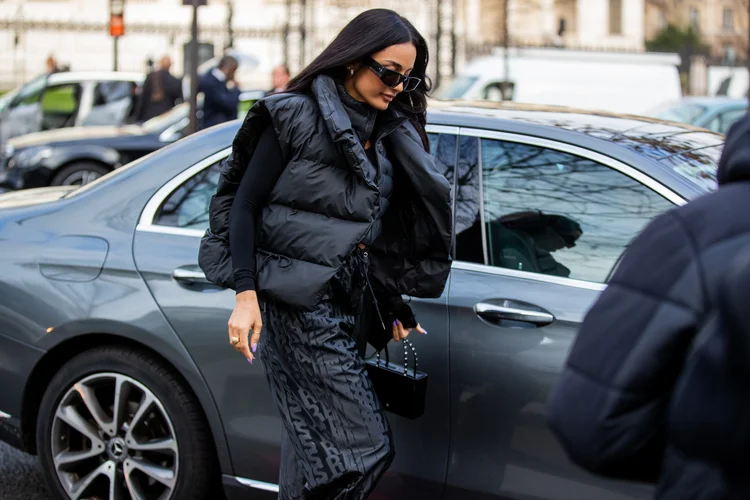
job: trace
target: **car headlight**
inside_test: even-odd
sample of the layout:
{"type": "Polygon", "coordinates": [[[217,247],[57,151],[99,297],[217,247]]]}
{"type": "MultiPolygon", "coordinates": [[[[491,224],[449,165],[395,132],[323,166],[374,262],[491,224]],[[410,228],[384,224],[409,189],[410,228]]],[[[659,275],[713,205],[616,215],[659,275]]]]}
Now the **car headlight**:
{"type": "Polygon", "coordinates": [[[13,158],[15,165],[22,167],[31,167],[52,156],[53,152],[51,148],[43,146],[39,146],[37,147],[33,147],[19,151],[13,158]]]}

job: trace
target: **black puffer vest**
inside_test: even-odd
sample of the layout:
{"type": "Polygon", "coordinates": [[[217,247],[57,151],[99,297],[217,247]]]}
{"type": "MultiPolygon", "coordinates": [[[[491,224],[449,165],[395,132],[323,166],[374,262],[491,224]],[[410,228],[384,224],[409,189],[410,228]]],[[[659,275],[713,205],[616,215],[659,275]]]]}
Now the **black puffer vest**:
{"type": "MultiPolygon", "coordinates": [[[[263,208],[261,230],[257,236],[257,271],[255,276],[259,293],[292,305],[310,309],[318,303],[328,282],[341,267],[345,258],[365,239],[374,224],[381,200],[377,180],[362,144],[353,129],[331,76],[319,76],[313,84],[312,94],[277,94],[261,100],[249,112],[233,143],[233,152],[223,165],[218,187],[210,206],[210,225],[201,243],[199,262],[208,280],[225,287],[233,288],[233,269],[229,252],[229,214],[235,192],[262,132],[269,124],[274,127],[287,165],[263,208]]],[[[451,203],[449,182],[439,173],[413,125],[390,110],[379,127],[379,137],[373,146],[394,164],[393,191],[387,211],[381,215],[381,235],[371,245],[370,273],[373,286],[383,294],[408,294],[416,297],[440,297],[450,271],[451,203]]]]}

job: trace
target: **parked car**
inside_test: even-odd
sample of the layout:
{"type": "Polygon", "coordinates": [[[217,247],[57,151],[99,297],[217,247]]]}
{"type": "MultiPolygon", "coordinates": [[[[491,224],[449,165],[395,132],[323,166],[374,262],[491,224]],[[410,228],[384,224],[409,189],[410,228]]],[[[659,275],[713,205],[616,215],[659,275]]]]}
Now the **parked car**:
{"type": "Polygon", "coordinates": [[[62,72],[41,75],[22,86],[0,97],[0,143],[14,137],[39,131],[70,127],[123,124],[132,112],[136,90],[143,83],[144,75],[140,73],[110,72],[62,72]]]}
{"type": "Polygon", "coordinates": [[[734,123],[748,112],[748,100],[719,97],[686,97],[679,101],[668,102],[648,112],[647,116],[669,121],[689,124],[711,130],[725,135],[734,123]]]}
{"type": "MultiPolygon", "coordinates": [[[[50,488],[62,498],[190,498],[208,482],[219,497],[222,487],[228,498],[276,498],[282,427],[261,366],[250,365],[227,344],[227,322],[235,303],[234,292],[208,283],[197,263],[199,242],[208,224],[208,205],[239,124],[233,121],[172,144],[82,187],[64,186],[0,194],[0,424],[1,439],[37,455],[50,488]]],[[[397,451],[395,461],[373,498],[422,499],[546,499],[615,500],[652,498],[650,487],[593,477],[570,463],[544,421],[544,405],[584,315],[602,291],[628,244],[653,217],[713,189],[723,136],[641,118],[582,113],[569,110],[448,106],[430,112],[428,131],[436,163],[454,185],[456,240],[454,268],[442,298],[412,300],[413,309],[431,335],[412,339],[419,353],[419,369],[429,374],[426,412],[417,421],[390,415],[397,451]]],[[[403,364],[402,350],[391,346],[391,361],[403,364]]]]}
{"type": "MultiPolygon", "coordinates": [[[[139,125],[79,128],[41,132],[11,139],[0,149],[0,192],[6,191],[55,185],[78,185],[85,184],[123,165],[154,151],[187,135],[189,122],[189,108],[187,103],[183,103],[164,114],[139,125]]],[[[248,91],[241,95],[240,109],[243,115],[262,94],[260,91],[248,91]]]]}

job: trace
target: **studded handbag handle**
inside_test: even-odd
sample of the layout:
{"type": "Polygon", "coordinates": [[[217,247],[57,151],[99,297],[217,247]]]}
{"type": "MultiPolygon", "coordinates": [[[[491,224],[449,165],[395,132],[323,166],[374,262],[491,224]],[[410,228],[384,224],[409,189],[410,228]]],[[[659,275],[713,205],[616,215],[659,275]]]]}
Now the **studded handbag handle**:
{"type": "MultiPolygon", "coordinates": [[[[415,378],[418,370],[418,358],[416,350],[411,342],[407,338],[402,340],[404,347],[404,376],[408,376],[408,349],[410,349],[412,353],[413,363],[413,373],[412,377],[415,378]]],[[[385,367],[387,368],[389,365],[389,353],[387,345],[383,350],[385,351],[385,367]]],[[[381,357],[380,354],[380,350],[376,354],[377,362],[377,366],[380,366],[381,357]]]]}

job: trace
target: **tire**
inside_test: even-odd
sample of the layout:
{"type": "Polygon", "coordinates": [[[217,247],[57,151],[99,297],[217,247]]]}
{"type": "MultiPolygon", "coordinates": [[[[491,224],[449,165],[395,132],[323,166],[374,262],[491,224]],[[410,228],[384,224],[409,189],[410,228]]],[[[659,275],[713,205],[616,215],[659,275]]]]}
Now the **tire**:
{"type": "Polygon", "coordinates": [[[200,407],[190,390],[162,363],[146,353],[126,347],[108,346],[84,352],[66,363],[52,379],[43,397],[37,419],[37,450],[42,470],[48,485],[57,498],[89,498],[114,500],[125,498],[199,500],[216,497],[215,492],[221,490],[212,437],[200,407]],[[116,423],[113,418],[115,395],[120,395],[120,417],[116,423]]]}
{"type": "Polygon", "coordinates": [[[50,185],[56,186],[65,185],[81,185],[86,184],[112,171],[105,166],[97,163],[89,162],[80,162],[74,163],[63,168],[55,174],[50,185]]]}

